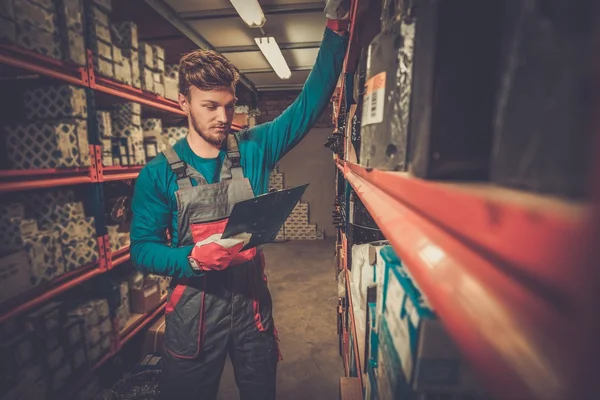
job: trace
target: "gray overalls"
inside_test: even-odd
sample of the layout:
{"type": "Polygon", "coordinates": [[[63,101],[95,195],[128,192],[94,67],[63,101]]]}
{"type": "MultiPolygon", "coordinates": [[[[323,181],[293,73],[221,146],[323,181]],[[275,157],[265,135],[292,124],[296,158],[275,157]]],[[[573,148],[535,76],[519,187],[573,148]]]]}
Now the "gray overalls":
{"type": "MultiPolygon", "coordinates": [[[[166,326],[160,387],[162,399],[192,399],[197,400],[216,399],[220,379],[228,352],[234,368],[236,381],[242,400],[256,399],[264,400],[275,399],[276,368],[279,357],[277,338],[272,316],[272,302],[264,272],[264,257],[262,249],[239,253],[247,259],[222,271],[209,271],[199,278],[185,279],[174,279],[169,290],[166,311],[166,326]]],[[[177,175],[178,190],[177,195],[179,246],[190,246],[216,233],[222,233],[235,203],[254,197],[249,180],[243,176],[237,143],[229,138],[227,155],[221,169],[219,183],[209,184],[200,173],[183,162],[172,148],[164,152],[173,172],[177,175]],[[192,180],[198,185],[193,187],[192,180]]]]}

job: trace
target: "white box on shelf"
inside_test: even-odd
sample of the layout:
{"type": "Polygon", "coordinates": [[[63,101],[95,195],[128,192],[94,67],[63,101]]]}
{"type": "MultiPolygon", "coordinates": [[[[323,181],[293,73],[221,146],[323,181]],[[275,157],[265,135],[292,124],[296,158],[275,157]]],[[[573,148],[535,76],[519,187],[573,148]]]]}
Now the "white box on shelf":
{"type": "Polygon", "coordinates": [[[113,43],[117,44],[120,47],[126,49],[138,49],[138,30],[137,26],[134,22],[128,21],[122,21],[124,22],[111,23],[111,31],[113,39],[113,43]]]}
{"type": "Polygon", "coordinates": [[[165,96],[166,98],[174,101],[178,101],[179,90],[178,85],[178,80],[165,76],[164,79],[164,84],[165,96]]]}
{"type": "Polygon", "coordinates": [[[61,36],[61,41],[63,57],[63,60],[68,63],[80,66],[86,66],[87,62],[85,43],[84,37],[81,33],[71,30],[67,30],[67,32],[61,36]]]}
{"type": "Polygon", "coordinates": [[[87,118],[87,105],[85,89],[70,85],[61,85],[57,86],[44,86],[26,90],[24,94],[25,116],[29,119],[45,119],[68,118],[87,118]]]}
{"type": "Polygon", "coordinates": [[[154,56],[154,51],[153,46],[146,42],[139,42],[139,54],[140,68],[148,68],[152,70],[155,69],[154,56]]]}
{"type": "Polygon", "coordinates": [[[16,44],[20,47],[33,52],[58,60],[62,60],[63,56],[60,39],[57,35],[36,29],[30,26],[16,26],[16,44]]]}
{"type": "Polygon", "coordinates": [[[99,134],[102,137],[109,137],[113,136],[112,131],[112,127],[111,116],[109,111],[96,111],[96,118],[99,134]]]}
{"type": "Polygon", "coordinates": [[[58,0],[56,3],[57,13],[61,16],[59,20],[61,23],[60,29],[63,31],[70,30],[83,36],[83,5],[82,0],[58,0]]]}
{"type": "Polygon", "coordinates": [[[55,9],[48,10],[43,8],[38,5],[26,0],[16,0],[14,3],[14,14],[17,25],[21,27],[29,27],[32,29],[41,30],[53,35],[58,35],[58,26],[55,9]]]}
{"type": "Polygon", "coordinates": [[[35,285],[51,280],[65,273],[64,266],[64,261],[62,252],[62,248],[59,242],[58,233],[51,230],[44,230],[23,238],[23,246],[29,260],[32,282],[35,285]]]}
{"type": "Polygon", "coordinates": [[[29,265],[27,254],[22,251],[4,257],[0,257],[0,302],[3,302],[27,291],[32,288],[31,277],[28,265],[29,265]]]}

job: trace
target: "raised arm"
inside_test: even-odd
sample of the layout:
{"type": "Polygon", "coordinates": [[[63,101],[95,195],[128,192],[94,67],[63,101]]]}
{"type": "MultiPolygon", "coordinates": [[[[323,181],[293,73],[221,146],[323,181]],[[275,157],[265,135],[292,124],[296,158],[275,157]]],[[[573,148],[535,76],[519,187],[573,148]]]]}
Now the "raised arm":
{"type": "Polygon", "coordinates": [[[145,167],[140,173],[136,182],[132,204],[133,218],[131,226],[131,258],[134,265],[140,271],[154,274],[179,278],[199,276],[189,265],[188,258],[193,246],[174,248],[167,244],[166,232],[171,218],[171,213],[167,196],[164,191],[157,188],[158,181],[152,178],[149,167],[145,167]]]}
{"type": "Polygon", "coordinates": [[[314,125],[328,105],[338,80],[342,68],[348,40],[347,35],[340,35],[326,28],[316,61],[301,92],[294,102],[279,116],[274,120],[257,126],[247,131],[244,139],[253,141],[263,150],[268,168],[272,169],[279,160],[293,147],[301,141],[314,125]]]}

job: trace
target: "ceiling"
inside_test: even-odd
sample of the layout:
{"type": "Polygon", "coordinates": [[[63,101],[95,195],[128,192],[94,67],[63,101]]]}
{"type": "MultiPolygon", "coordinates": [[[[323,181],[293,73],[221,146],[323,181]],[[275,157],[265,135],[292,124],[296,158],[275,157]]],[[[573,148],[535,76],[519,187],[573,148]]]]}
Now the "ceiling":
{"type": "Polygon", "coordinates": [[[147,0],[147,2],[166,18],[187,37],[197,44],[202,39],[230,60],[245,78],[243,83],[248,83],[259,91],[301,89],[315,61],[325,25],[323,9],[325,4],[324,0],[259,0],[267,21],[262,28],[266,35],[275,37],[292,72],[291,79],[282,80],[275,74],[253,39],[262,36],[261,30],[248,27],[239,16],[228,0],[147,0]]]}

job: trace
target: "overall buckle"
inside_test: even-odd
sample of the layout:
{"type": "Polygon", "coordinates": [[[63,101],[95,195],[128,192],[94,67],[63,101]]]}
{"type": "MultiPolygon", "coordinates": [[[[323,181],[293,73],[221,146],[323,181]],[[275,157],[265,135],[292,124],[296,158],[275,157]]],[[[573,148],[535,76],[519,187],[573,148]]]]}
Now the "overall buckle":
{"type": "Polygon", "coordinates": [[[187,164],[183,161],[177,161],[177,162],[170,164],[170,166],[172,170],[176,175],[178,180],[182,179],[187,177],[187,164]]]}

